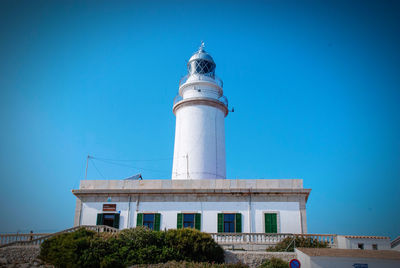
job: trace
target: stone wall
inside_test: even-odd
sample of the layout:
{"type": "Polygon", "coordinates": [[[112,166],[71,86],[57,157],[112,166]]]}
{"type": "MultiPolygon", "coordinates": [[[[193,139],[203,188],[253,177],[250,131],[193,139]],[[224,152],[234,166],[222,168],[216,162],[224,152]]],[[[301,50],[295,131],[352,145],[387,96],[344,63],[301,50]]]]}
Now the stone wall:
{"type": "Polygon", "coordinates": [[[50,265],[46,265],[41,261],[37,259],[40,252],[40,246],[9,246],[7,247],[0,248],[0,267],[13,267],[17,268],[40,267],[46,267],[50,268],[54,266],[50,265]]]}
{"type": "Polygon", "coordinates": [[[254,268],[262,264],[264,260],[269,259],[273,257],[282,259],[289,262],[292,259],[296,258],[296,253],[292,252],[265,252],[245,251],[235,251],[225,250],[225,263],[242,263],[247,265],[251,268],[254,268]]]}

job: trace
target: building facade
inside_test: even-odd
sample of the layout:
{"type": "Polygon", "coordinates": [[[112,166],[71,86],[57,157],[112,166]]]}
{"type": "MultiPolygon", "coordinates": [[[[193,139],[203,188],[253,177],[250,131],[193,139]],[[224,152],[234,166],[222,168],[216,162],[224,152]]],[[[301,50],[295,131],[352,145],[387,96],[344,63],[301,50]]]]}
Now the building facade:
{"type": "Polygon", "coordinates": [[[143,180],[137,181],[127,180],[105,181],[87,180],[81,181],[80,189],[72,191],[77,198],[75,218],[75,225],[109,225],[120,229],[134,227],[143,225],[156,230],[172,229],[190,227],[211,233],[223,232],[248,233],[294,233],[299,234],[307,232],[306,215],[305,205],[311,189],[302,188],[302,180],[294,179],[292,180],[174,180],[143,180]]]}

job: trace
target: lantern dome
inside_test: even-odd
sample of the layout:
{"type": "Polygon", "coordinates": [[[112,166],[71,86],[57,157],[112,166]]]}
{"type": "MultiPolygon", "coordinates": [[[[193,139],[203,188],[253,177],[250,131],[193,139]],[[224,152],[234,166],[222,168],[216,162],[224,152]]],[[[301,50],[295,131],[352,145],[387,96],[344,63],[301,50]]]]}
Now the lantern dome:
{"type": "Polygon", "coordinates": [[[214,77],[215,75],[215,71],[216,65],[213,59],[204,49],[204,43],[202,42],[201,46],[200,46],[198,51],[192,55],[188,62],[188,71],[190,75],[195,74],[204,75],[214,77]]]}

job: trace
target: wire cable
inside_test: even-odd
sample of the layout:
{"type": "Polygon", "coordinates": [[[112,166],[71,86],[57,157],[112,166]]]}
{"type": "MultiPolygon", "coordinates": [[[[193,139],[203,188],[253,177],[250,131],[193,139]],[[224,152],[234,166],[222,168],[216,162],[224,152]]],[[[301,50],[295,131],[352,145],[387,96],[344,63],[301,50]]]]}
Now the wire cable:
{"type": "Polygon", "coordinates": [[[138,170],[143,170],[155,172],[161,173],[165,173],[169,171],[163,170],[157,170],[151,169],[140,167],[134,166],[118,163],[112,162],[114,161],[105,160],[97,158],[94,158],[97,160],[106,163],[114,165],[126,167],[138,170]]]}
{"type": "Polygon", "coordinates": [[[107,179],[105,177],[99,170],[94,163],[94,161],[91,161],[92,164],[100,175],[104,178],[102,179],[107,179]]]}

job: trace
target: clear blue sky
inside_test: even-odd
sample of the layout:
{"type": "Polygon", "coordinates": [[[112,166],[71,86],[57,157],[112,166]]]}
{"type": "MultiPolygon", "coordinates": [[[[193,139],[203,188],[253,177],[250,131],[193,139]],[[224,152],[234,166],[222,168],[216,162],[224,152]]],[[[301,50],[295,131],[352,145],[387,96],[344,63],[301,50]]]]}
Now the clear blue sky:
{"type": "Polygon", "coordinates": [[[310,233],[325,233],[400,236],[400,104],[400,6],[398,1],[322,1],[241,1],[179,1],[175,2],[133,1],[1,1],[0,6],[0,232],[30,231],[54,231],[73,226],[75,200],[70,189],[76,189],[85,172],[85,161],[88,154],[103,158],[153,161],[120,162],[126,166],[118,166],[96,160],[89,162],[88,179],[121,179],[140,172],[145,179],[171,179],[175,118],[172,112],[172,102],[178,90],[179,79],[186,73],[186,62],[203,39],[217,65],[216,74],[224,80],[224,92],[235,109],[226,119],[227,176],[231,179],[248,179],[303,178],[305,187],[313,189],[307,204],[308,229],[310,233]]]}

